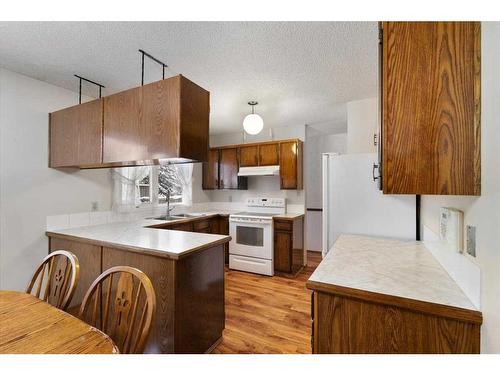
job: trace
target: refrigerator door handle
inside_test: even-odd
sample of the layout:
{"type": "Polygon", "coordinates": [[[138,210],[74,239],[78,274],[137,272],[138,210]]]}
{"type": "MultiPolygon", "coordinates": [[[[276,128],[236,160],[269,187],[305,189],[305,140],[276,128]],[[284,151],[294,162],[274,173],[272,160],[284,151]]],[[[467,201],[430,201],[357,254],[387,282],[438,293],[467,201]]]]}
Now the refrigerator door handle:
{"type": "Polygon", "coordinates": [[[380,174],[377,176],[375,176],[375,171],[376,169],[379,170],[379,165],[374,163],[373,165],[372,172],[372,177],[374,182],[378,179],[380,178],[380,174]]]}

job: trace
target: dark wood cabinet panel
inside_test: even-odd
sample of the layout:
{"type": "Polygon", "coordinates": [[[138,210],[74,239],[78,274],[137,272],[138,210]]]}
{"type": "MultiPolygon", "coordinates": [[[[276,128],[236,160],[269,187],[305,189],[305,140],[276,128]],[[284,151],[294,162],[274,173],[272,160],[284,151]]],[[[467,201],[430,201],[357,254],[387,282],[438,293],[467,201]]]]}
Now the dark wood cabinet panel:
{"type": "Polygon", "coordinates": [[[208,153],[208,162],[204,162],[202,167],[203,171],[202,184],[202,188],[205,190],[209,190],[218,189],[219,185],[219,149],[210,149],[208,153]]]}
{"type": "Polygon", "coordinates": [[[320,354],[434,354],[480,353],[480,323],[424,313],[410,309],[381,304],[337,294],[332,294],[320,291],[314,291],[313,306],[313,353],[320,354]]]}
{"type": "Polygon", "coordinates": [[[294,141],[288,142],[280,142],[280,183],[281,189],[302,189],[302,142],[294,141]]]}
{"type": "Polygon", "coordinates": [[[292,270],[292,246],[293,238],[291,232],[279,231],[274,231],[274,267],[275,271],[290,273],[292,270]]]}
{"type": "Polygon", "coordinates": [[[382,136],[382,156],[383,192],[390,194],[427,194],[480,195],[480,22],[383,22],[382,64],[382,111],[383,115],[382,136]]]}
{"type": "Polygon", "coordinates": [[[178,152],[179,125],[180,111],[180,80],[163,80],[115,94],[104,98],[104,140],[103,163],[125,162],[176,157],[178,152]]]}
{"type": "Polygon", "coordinates": [[[80,278],[76,289],[67,311],[73,315],[78,317],[79,309],[85,294],[93,282],[102,272],[101,265],[101,247],[87,243],[74,241],[53,237],[49,237],[49,252],[60,250],[66,250],[71,252],[76,255],[79,261],[80,278]]]}
{"type": "Polygon", "coordinates": [[[193,231],[195,232],[206,233],[210,233],[211,231],[211,229],[210,220],[206,219],[208,220],[202,220],[194,221],[193,224],[193,231]]]}
{"type": "MultiPolygon", "coordinates": [[[[229,217],[227,216],[219,216],[219,230],[218,234],[227,235],[229,235],[229,217]]],[[[225,259],[225,263],[229,265],[229,242],[227,242],[224,246],[225,259]]]]}
{"type": "Polygon", "coordinates": [[[102,99],[98,99],[58,111],[49,114],[49,166],[53,168],[64,167],[77,167],[81,165],[99,165],[102,161],[102,147],[103,103],[102,99]]]}
{"type": "Polygon", "coordinates": [[[280,189],[297,189],[299,190],[303,188],[303,142],[297,139],[290,139],[292,140],[223,146],[212,149],[209,153],[209,163],[203,163],[203,181],[202,185],[203,189],[247,189],[248,177],[238,177],[237,174],[240,167],[280,165],[280,189]],[[215,175],[218,179],[218,184],[215,183],[215,175]],[[218,173],[215,171],[218,167],[218,173]]]}
{"type": "Polygon", "coordinates": [[[219,173],[219,187],[223,189],[238,189],[238,152],[237,148],[225,148],[220,150],[219,173]]]}
{"type": "Polygon", "coordinates": [[[180,75],[110,95],[104,98],[55,112],[49,115],[50,129],[50,148],[49,167],[100,168],[139,165],[150,165],[161,160],[168,160],[172,162],[198,161],[203,162],[207,161],[208,151],[208,135],[210,106],[209,101],[209,92],[198,86],[180,75]]]}
{"type": "Polygon", "coordinates": [[[294,277],[304,267],[304,221],[302,215],[293,219],[280,219],[276,218],[273,220],[274,234],[274,268],[275,272],[289,274],[294,277]]]}
{"type": "Polygon", "coordinates": [[[240,154],[240,164],[238,164],[242,167],[249,167],[258,166],[258,146],[254,145],[255,146],[242,146],[239,148],[240,154]]]}
{"type": "Polygon", "coordinates": [[[203,162],[207,160],[207,153],[209,146],[209,125],[210,103],[210,94],[209,92],[183,76],[179,76],[180,82],[180,110],[179,143],[179,157],[203,162]]]}
{"type": "Polygon", "coordinates": [[[165,229],[177,230],[182,231],[188,231],[192,232],[193,230],[193,224],[190,220],[189,222],[180,223],[178,224],[174,224],[165,229]]]}
{"type": "Polygon", "coordinates": [[[279,143],[270,143],[268,144],[263,144],[259,145],[259,156],[258,161],[260,166],[279,165],[279,143]]]}

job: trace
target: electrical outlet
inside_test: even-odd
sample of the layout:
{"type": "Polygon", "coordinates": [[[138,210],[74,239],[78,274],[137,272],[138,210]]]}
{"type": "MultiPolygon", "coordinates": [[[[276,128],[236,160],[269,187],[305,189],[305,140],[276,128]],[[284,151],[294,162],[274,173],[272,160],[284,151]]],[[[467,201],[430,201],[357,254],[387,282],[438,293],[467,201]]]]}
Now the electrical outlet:
{"type": "Polygon", "coordinates": [[[476,228],[477,227],[468,225],[466,226],[467,240],[466,248],[468,254],[474,257],[476,257],[476,228]]]}
{"type": "Polygon", "coordinates": [[[232,199],[232,195],[229,195],[228,200],[230,202],[234,201],[232,199]]]}
{"type": "Polygon", "coordinates": [[[91,203],[91,212],[99,211],[98,210],[98,202],[96,201],[92,202],[91,203]]]}

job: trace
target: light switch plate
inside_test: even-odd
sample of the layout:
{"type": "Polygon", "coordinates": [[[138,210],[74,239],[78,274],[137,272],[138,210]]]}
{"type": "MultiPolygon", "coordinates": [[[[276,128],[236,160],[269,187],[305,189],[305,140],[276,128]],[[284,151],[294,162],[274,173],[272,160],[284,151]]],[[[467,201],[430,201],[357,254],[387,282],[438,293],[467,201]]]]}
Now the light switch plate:
{"type": "Polygon", "coordinates": [[[452,249],[457,252],[462,253],[463,251],[463,212],[454,208],[448,207],[440,207],[440,239],[445,243],[452,249]]]}
{"type": "Polygon", "coordinates": [[[476,257],[476,228],[477,227],[468,225],[466,226],[467,240],[466,248],[468,254],[474,257],[476,257]]]}

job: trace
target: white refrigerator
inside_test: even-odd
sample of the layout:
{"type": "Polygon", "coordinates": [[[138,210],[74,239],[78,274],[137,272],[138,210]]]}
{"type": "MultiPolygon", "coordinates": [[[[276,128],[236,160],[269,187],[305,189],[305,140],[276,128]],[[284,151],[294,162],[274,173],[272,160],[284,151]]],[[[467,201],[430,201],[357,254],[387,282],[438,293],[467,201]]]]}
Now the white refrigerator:
{"type": "Polygon", "coordinates": [[[377,154],[346,154],[324,153],[323,158],[322,174],[323,182],[323,229],[322,252],[324,257],[340,234],[358,234],[405,239],[415,239],[416,231],[416,195],[385,195],[378,189],[378,182],[374,181],[372,174],[373,164],[378,162],[377,154]]]}

